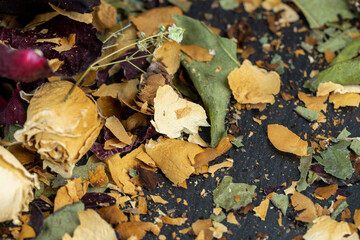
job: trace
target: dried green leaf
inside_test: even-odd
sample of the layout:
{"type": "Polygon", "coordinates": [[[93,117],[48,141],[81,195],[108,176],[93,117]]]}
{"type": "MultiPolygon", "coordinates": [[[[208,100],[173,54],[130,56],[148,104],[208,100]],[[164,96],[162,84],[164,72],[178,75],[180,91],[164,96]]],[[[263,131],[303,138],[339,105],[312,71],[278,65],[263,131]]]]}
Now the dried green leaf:
{"type": "Polygon", "coordinates": [[[190,63],[186,61],[187,56],[183,54],[181,56],[181,64],[185,67],[202,99],[211,122],[211,145],[212,147],[216,146],[226,133],[224,124],[227,106],[230,98],[231,92],[228,85],[227,78],[228,74],[234,69],[240,65],[236,59],[236,45],[231,39],[221,38],[210,30],[209,28],[199,21],[185,16],[173,16],[176,22],[176,25],[185,29],[184,37],[182,43],[184,45],[195,45],[215,51],[215,55],[210,62],[200,62],[193,60],[190,63]]]}
{"type": "Polygon", "coordinates": [[[239,7],[240,5],[239,1],[233,0],[220,0],[219,2],[222,9],[227,10],[233,10],[239,7]]]}
{"type": "Polygon", "coordinates": [[[15,141],[14,134],[16,131],[23,128],[21,125],[16,124],[14,125],[8,125],[5,127],[5,131],[6,137],[5,135],[4,140],[9,141],[15,141]]]}
{"type": "Polygon", "coordinates": [[[272,204],[276,207],[281,210],[284,216],[286,216],[286,212],[289,204],[289,200],[288,196],[284,194],[280,194],[274,193],[273,197],[271,199],[272,204]]]}
{"type": "Polygon", "coordinates": [[[353,139],[351,144],[350,147],[357,155],[360,155],[360,141],[356,139],[353,139]]]}
{"type": "Polygon", "coordinates": [[[349,206],[347,202],[345,201],[343,201],[343,203],[342,201],[331,215],[332,220],[333,219],[336,219],[337,216],[349,206]]]}
{"type": "Polygon", "coordinates": [[[332,62],[331,60],[331,65],[335,65],[335,64],[349,60],[357,56],[358,56],[360,48],[360,38],[358,38],[354,40],[343,49],[336,57],[332,62]]]}
{"type": "Polygon", "coordinates": [[[316,91],[320,83],[328,82],[332,82],[338,84],[345,85],[360,84],[360,78],[358,77],[360,73],[360,57],[355,58],[355,59],[342,62],[330,67],[327,69],[322,71],[318,74],[312,79],[305,82],[304,87],[314,92],[316,91]]]}
{"type": "Polygon", "coordinates": [[[227,210],[232,209],[236,210],[252,202],[252,200],[255,196],[255,192],[256,186],[254,185],[250,185],[243,183],[232,183],[232,177],[228,176],[225,176],[222,181],[219,185],[213,192],[213,196],[215,204],[227,210]]]}
{"type": "Polygon", "coordinates": [[[239,147],[243,147],[244,146],[242,142],[243,140],[244,135],[243,137],[243,135],[238,137],[233,141],[230,142],[235,146],[239,148],[239,147]]]}
{"type": "Polygon", "coordinates": [[[341,31],[341,30],[335,32],[330,35],[330,38],[325,38],[325,41],[321,42],[318,43],[317,50],[320,52],[325,52],[325,49],[329,51],[334,52],[338,51],[342,49],[352,41],[352,38],[350,37],[350,33],[356,33],[359,31],[354,28],[350,29],[346,29],[345,31],[341,31]]]}
{"type": "Polygon", "coordinates": [[[222,222],[226,217],[225,213],[223,212],[222,212],[218,215],[212,214],[210,215],[210,219],[211,219],[217,222],[222,222]]]}
{"type": "Polygon", "coordinates": [[[189,11],[192,4],[192,2],[188,0],[169,0],[170,3],[174,5],[179,7],[183,12],[187,12],[189,11]]]}
{"type": "Polygon", "coordinates": [[[308,151],[308,155],[306,156],[301,157],[300,162],[300,164],[298,168],[300,172],[300,178],[297,183],[296,188],[298,192],[304,191],[308,186],[309,185],[306,180],[312,160],[312,153],[314,149],[313,147],[309,147],[307,151],[308,151]]]}
{"type": "Polygon", "coordinates": [[[309,121],[316,121],[319,117],[320,115],[316,112],[306,108],[304,107],[298,106],[294,109],[296,113],[297,113],[304,118],[309,121]]]}
{"type": "Polygon", "coordinates": [[[345,127],[335,139],[332,139],[333,142],[340,142],[338,141],[343,140],[351,135],[351,134],[345,127]]]}
{"type": "Polygon", "coordinates": [[[285,68],[283,64],[282,57],[280,55],[276,54],[273,57],[273,58],[270,63],[273,64],[277,63],[278,65],[278,66],[275,70],[279,75],[283,75],[281,74],[285,73],[285,68]]]}
{"type": "Polygon", "coordinates": [[[80,223],[78,212],[84,210],[84,204],[80,202],[76,203],[77,204],[68,205],[51,215],[47,217],[44,221],[43,230],[41,234],[35,239],[40,240],[46,240],[50,239],[55,240],[62,240],[62,237],[67,233],[71,235],[80,223]]]}
{"type": "Polygon", "coordinates": [[[305,16],[311,28],[318,28],[322,26],[328,22],[334,22],[339,20],[338,15],[340,15],[344,19],[351,19],[355,17],[355,16],[349,9],[347,0],[292,0],[298,6],[305,16]]]}
{"type": "Polygon", "coordinates": [[[354,169],[350,160],[349,151],[347,148],[350,144],[350,142],[343,141],[341,142],[329,147],[328,149],[320,153],[320,156],[316,156],[314,157],[320,164],[324,166],[324,171],[338,178],[343,179],[347,179],[351,177],[354,171],[354,169]]]}

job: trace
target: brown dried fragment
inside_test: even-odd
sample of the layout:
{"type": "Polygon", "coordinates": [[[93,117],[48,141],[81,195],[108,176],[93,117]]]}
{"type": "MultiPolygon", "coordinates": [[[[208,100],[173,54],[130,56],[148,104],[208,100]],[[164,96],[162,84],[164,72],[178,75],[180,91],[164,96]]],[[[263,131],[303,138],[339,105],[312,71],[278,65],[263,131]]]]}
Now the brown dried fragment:
{"type": "Polygon", "coordinates": [[[327,199],[333,194],[337,191],[338,187],[338,185],[337,184],[333,184],[325,187],[320,187],[315,190],[314,195],[315,193],[315,198],[322,200],[327,199]]]}
{"type": "Polygon", "coordinates": [[[97,213],[106,221],[111,225],[116,224],[123,222],[127,222],[128,221],[128,217],[119,209],[118,205],[112,205],[114,206],[104,207],[96,211],[98,212],[97,213]]]}
{"type": "Polygon", "coordinates": [[[161,180],[161,178],[159,174],[155,172],[148,170],[145,169],[140,166],[138,167],[138,171],[142,185],[150,191],[151,191],[156,188],[159,183],[161,180]]]}
{"type": "Polygon", "coordinates": [[[92,24],[98,31],[103,32],[107,29],[114,28],[117,24],[117,12],[116,8],[102,0],[101,0],[101,5],[97,6],[94,8],[94,12],[92,13],[93,19],[92,24]]]}
{"type": "Polygon", "coordinates": [[[245,22],[245,20],[242,20],[242,21],[235,23],[232,25],[230,27],[227,31],[227,35],[229,38],[233,38],[237,40],[237,44],[238,48],[243,48],[245,44],[250,38],[250,36],[252,32],[250,25],[245,22]]]}
{"type": "Polygon", "coordinates": [[[89,180],[91,185],[96,188],[100,187],[107,183],[108,183],[109,180],[107,176],[105,171],[105,167],[103,165],[99,165],[94,171],[94,173],[93,174],[90,170],[89,173],[89,180]]]}
{"type": "Polygon", "coordinates": [[[147,234],[145,233],[150,231],[157,236],[158,236],[160,232],[160,228],[156,225],[150,222],[127,222],[119,224],[115,229],[119,232],[120,236],[121,234],[122,239],[131,239],[131,237],[136,237],[135,239],[141,239],[146,235],[147,234]]]}

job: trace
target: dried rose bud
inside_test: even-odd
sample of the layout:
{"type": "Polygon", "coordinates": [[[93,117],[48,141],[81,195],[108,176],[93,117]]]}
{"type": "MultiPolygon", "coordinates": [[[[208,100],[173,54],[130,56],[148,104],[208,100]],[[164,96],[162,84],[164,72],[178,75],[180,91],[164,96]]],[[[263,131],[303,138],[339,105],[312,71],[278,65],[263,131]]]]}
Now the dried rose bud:
{"type": "Polygon", "coordinates": [[[0,223],[11,219],[16,224],[20,223],[18,219],[20,213],[28,211],[28,207],[29,203],[33,200],[33,188],[38,187],[39,185],[36,174],[34,175],[30,174],[15,157],[7,150],[1,146],[0,147],[0,206],[0,223]]]}
{"type": "Polygon", "coordinates": [[[43,85],[34,95],[30,102],[27,112],[27,118],[23,129],[17,131],[14,135],[15,139],[24,143],[25,147],[38,152],[43,160],[43,168],[49,166],[53,171],[58,173],[64,177],[71,177],[75,163],[87,152],[95,141],[102,127],[102,123],[97,111],[96,105],[80,88],[76,88],[65,103],[64,101],[65,97],[73,85],[73,84],[67,81],[55,81],[43,85]]]}

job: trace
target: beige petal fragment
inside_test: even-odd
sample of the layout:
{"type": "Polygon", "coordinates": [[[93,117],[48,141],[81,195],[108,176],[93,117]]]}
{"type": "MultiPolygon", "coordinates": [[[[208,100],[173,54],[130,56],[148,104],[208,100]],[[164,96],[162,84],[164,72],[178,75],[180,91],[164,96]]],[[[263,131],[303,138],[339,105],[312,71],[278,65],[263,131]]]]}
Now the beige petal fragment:
{"type": "Polygon", "coordinates": [[[200,231],[209,229],[212,225],[212,221],[211,219],[207,219],[203,220],[200,219],[195,222],[191,224],[192,228],[192,229],[195,234],[195,235],[199,235],[200,231]]]}
{"type": "Polygon", "coordinates": [[[228,151],[232,146],[229,137],[223,137],[216,148],[207,148],[202,152],[196,155],[195,158],[195,163],[193,163],[193,166],[196,167],[204,166],[204,165],[222,155],[228,151]]]}
{"type": "Polygon", "coordinates": [[[296,217],[295,219],[304,222],[311,222],[315,220],[318,217],[316,208],[314,204],[309,198],[304,195],[300,193],[295,191],[293,195],[291,197],[291,203],[293,207],[294,207],[296,211],[301,211],[296,217]]]}
{"type": "Polygon", "coordinates": [[[207,120],[206,112],[202,106],[181,98],[179,96],[171,86],[167,85],[158,88],[156,96],[154,100],[154,105],[155,111],[154,116],[154,120],[150,121],[157,131],[166,135],[171,138],[175,138],[180,137],[182,132],[190,134],[198,134],[198,130],[200,126],[209,126],[207,120]]]}
{"type": "Polygon", "coordinates": [[[261,220],[264,221],[266,217],[269,204],[270,200],[268,199],[266,199],[262,201],[259,206],[254,208],[255,214],[256,216],[260,217],[261,220]]]}
{"type": "Polygon", "coordinates": [[[145,164],[151,167],[155,168],[156,166],[156,164],[154,160],[152,159],[151,158],[146,152],[139,152],[139,154],[135,157],[139,160],[145,164]]]}
{"type": "Polygon", "coordinates": [[[326,113],[327,109],[327,104],[324,102],[326,101],[328,97],[327,95],[323,96],[317,96],[315,97],[309,96],[306,94],[302,92],[299,92],[298,95],[299,99],[305,104],[305,107],[318,113],[321,116],[316,120],[319,122],[325,122],[326,120],[324,113],[326,113]]]}
{"type": "Polygon", "coordinates": [[[114,28],[117,24],[117,12],[116,8],[102,0],[100,5],[95,7],[93,14],[92,12],[93,19],[92,24],[98,31],[103,32],[107,29],[114,28]]]}
{"type": "Polygon", "coordinates": [[[86,209],[88,210],[78,212],[79,217],[80,221],[80,225],[76,228],[73,234],[73,237],[68,239],[75,240],[96,240],[101,239],[116,240],[117,238],[114,230],[111,225],[110,225],[104,220],[99,216],[97,212],[91,209],[86,209]]]}
{"type": "Polygon", "coordinates": [[[212,174],[216,172],[218,170],[223,168],[227,168],[228,169],[232,167],[233,166],[233,162],[232,158],[231,160],[226,159],[228,160],[226,160],[221,163],[213,165],[208,168],[208,172],[212,174]]]}
{"type": "Polygon", "coordinates": [[[65,16],[71,19],[76,21],[81,22],[88,24],[92,23],[93,17],[91,13],[80,13],[72,11],[67,11],[57,7],[54,5],[50,3],[49,4],[51,7],[53,9],[58,13],[61,15],[65,16]]]}
{"type": "Polygon", "coordinates": [[[298,156],[303,156],[307,155],[307,149],[308,145],[306,141],[303,140],[287,128],[284,126],[277,124],[270,124],[267,129],[268,133],[268,137],[270,141],[274,146],[276,148],[281,151],[295,154],[298,156]]]}
{"type": "Polygon", "coordinates": [[[162,63],[169,74],[175,74],[179,68],[180,64],[180,44],[174,41],[165,41],[165,42],[155,49],[154,53],[155,61],[158,61],[162,63]]]}
{"type": "Polygon", "coordinates": [[[148,210],[147,206],[147,202],[145,198],[146,197],[143,197],[139,196],[138,199],[138,207],[140,214],[147,214],[148,210]]]}
{"type": "Polygon", "coordinates": [[[267,10],[271,10],[276,6],[281,3],[281,0],[264,0],[261,5],[262,5],[263,8],[267,10]]]}
{"type": "Polygon", "coordinates": [[[181,51],[183,51],[183,52],[194,60],[202,62],[207,62],[211,61],[214,56],[210,54],[209,50],[195,45],[184,45],[182,46],[181,47],[181,51]]]}
{"type": "Polygon", "coordinates": [[[319,187],[314,191],[315,197],[321,200],[327,199],[333,194],[337,191],[338,187],[338,185],[337,184],[333,184],[325,187],[319,187]]]}
{"type": "Polygon", "coordinates": [[[329,94],[330,93],[336,90],[341,90],[345,88],[342,85],[331,82],[323,82],[325,83],[320,83],[317,90],[316,95],[319,96],[328,96],[329,94]]]}
{"type": "Polygon", "coordinates": [[[156,203],[166,204],[169,202],[165,200],[162,198],[162,197],[154,195],[150,195],[151,199],[156,203]]]}
{"type": "Polygon", "coordinates": [[[343,94],[337,93],[332,93],[329,98],[329,102],[333,103],[334,104],[334,108],[336,109],[340,107],[350,106],[357,107],[359,106],[360,100],[360,94],[356,93],[347,93],[343,94]]]}
{"type": "Polygon", "coordinates": [[[93,96],[102,97],[106,96],[119,99],[129,99],[134,98],[138,89],[137,87],[139,83],[139,80],[135,79],[131,80],[120,83],[115,83],[108,85],[104,84],[100,86],[100,87],[97,91],[92,94],[93,96]]]}
{"type": "Polygon", "coordinates": [[[264,103],[269,103],[273,104],[275,101],[274,95],[278,94],[280,90],[280,75],[273,71],[268,72],[264,69],[262,69],[253,64],[248,60],[244,60],[244,61],[240,68],[237,68],[231,72],[228,76],[228,81],[233,94],[238,103],[244,104],[249,103],[253,104],[264,103]]]}
{"type": "Polygon", "coordinates": [[[150,222],[125,222],[127,223],[122,223],[120,224],[115,228],[119,233],[123,239],[141,239],[145,236],[147,231],[150,231],[157,236],[159,235],[160,231],[159,227],[156,225],[150,222]],[[137,237],[135,238],[130,238],[132,237],[137,237]]]}
{"type": "Polygon", "coordinates": [[[113,116],[106,119],[105,126],[106,127],[112,132],[117,139],[126,144],[129,145],[132,143],[132,138],[126,131],[119,119],[114,116],[113,116]]]}
{"type": "Polygon", "coordinates": [[[69,91],[73,84],[67,81],[56,81],[45,84],[35,93],[30,102],[27,112],[27,119],[24,125],[24,128],[15,132],[14,136],[17,141],[23,142],[25,147],[31,150],[38,152],[43,160],[43,168],[49,166],[52,170],[62,175],[63,177],[70,178],[72,174],[72,170],[76,162],[88,151],[95,141],[102,127],[101,120],[98,114],[96,106],[92,100],[79,88],[75,88],[75,90],[70,96],[68,100],[64,102],[65,97],[69,91]]]}
{"type": "Polygon", "coordinates": [[[148,144],[146,144],[146,151],[149,156],[155,161],[157,165],[165,175],[166,177],[176,184],[180,184],[190,177],[189,176],[195,172],[195,169],[192,165],[197,154],[204,151],[202,148],[195,144],[183,141],[172,139],[165,139],[159,138],[158,141],[150,140],[148,144]]]}
{"type": "Polygon", "coordinates": [[[263,0],[250,0],[245,2],[244,0],[244,9],[245,7],[246,12],[252,12],[257,9],[260,5],[262,1],[263,0]]]}
{"type": "Polygon", "coordinates": [[[68,180],[66,185],[60,188],[58,191],[54,201],[54,211],[56,211],[61,208],[67,205],[75,203],[80,201],[81,198],[85,195],[88,185],[89,181],[83,180],[79,178],[76,178],[72,180],[68,180]]]}
{"type": "Polygon", "coordinates": [[[236,218],[233,212],[230,212],[227,216],[227,222],[230,223],[238,225],[239,223],[236,218]]]}
{"type": "Polygon", "coordinates": [[[138,152],[144,151],[144,146],[142,145],[135,149],[126,155],[122,158],[121,159],[120,154],[117,154],[110,157],[105,160],[108,165],[112,178],[118,187],[123,191],[128,194],[133,195],[137,195],[135,187],[136,188],[134,184],[130,181],[130,177],[128,173],[130,169],[131,168],[136,169],[137,166],[139,161],[135,157],[140,153],[138,152]]]}
{"type": "Polygon", "coordinates": [[[137,16],[130,16],[129,19],[136,26],[139,31],[145,33],[145,36],[148,37],[158,32],[160,25],[164,25],[166,27],[173,25],[175,22],[173,18],[170,16],[175,15],[183,15],[181,9],[177,7],[172,7],[168,6],[170,7],[164,7],[156,8],[146,11],[142,13],[137,16]]]}
{"type": "Polygon", "coordinates": [[[314,225],[307,231],[307,233],[302,237],[306,240],[337,240],[342,239],[345,235],[349,235],[353,234],[356,230],[352,228],[350,224],[346,222],[338,222],[330,218],[330,216],[322,216],[313,220],[314,225]]]}
{"type": "Polygon", "coordinates": [[[356,226],[359,230],[360,228],[360,209],[356,209],[354,213],[353,220],[354,220],[355,228],[356,226]]]}
{"type": "Polygon", "coordinates": [[[7,150],[0,145],[0,181],[2,185],[0,189],[0,207],[0,223],[8,220],[12,220],[14,224],[19,224],[20,222],[18,218],[21,212],[25,212],[29,210],[28,205],[34,199],[33,190],[35,187],[39,187],[39,183],[36,174],[33,175],[29,173],[15,157],[7,150]]]}
{"type": "Polygon", "coordinates": [[[114,206],[104,207],[96,211],[98,212],[97,213],[106,221],[110,224],[117,224],[121,222],[126,222],[128,221],[128,217],[119,209],[118,205],[112,205],[114,206]]]}
{"type": "Polygon", "coordinates": [[[161,216],[161,220],[162,220],[164,224],[172,225],[176,225],[179,226],[184,224],[187,220],[187,218],[173,218],[166,216],[162,217],[161,216]]]}

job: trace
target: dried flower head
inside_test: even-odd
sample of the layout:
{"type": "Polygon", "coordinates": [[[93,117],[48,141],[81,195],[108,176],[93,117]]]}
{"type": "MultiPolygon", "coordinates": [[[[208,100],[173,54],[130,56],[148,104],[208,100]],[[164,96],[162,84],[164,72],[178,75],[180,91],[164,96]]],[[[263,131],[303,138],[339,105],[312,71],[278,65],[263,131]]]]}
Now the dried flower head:
{"type": "Polygon", "coordinates": [[[172,26],[168,28],[168,37],[173,40],[179,43],[182,41],[184,32],[186,30],[182,29],[184,28],[178,27],[174,24],[172,26]]]}
{"type": "Polygon", "coordinates": [[[14,155],[13,155],[7,150],[0,145],[0,180],[1,184],[0,189],[0,207],[0,222],[11,220],[16,224],[20,223],[18,219],[20,213],[28,211],[28,207],[29,203],[33,200],[33,188],[40,186],[37,179],[37,175],[33,175],[28,172],[21,164],[14,155]]]}
{"type": "Polygon", "coordinates": [[[34,95],[30,102],[27,112],[27,119],[24,125],[24,128],[18,131],[14,135],[15,139],[23,143],[29,149],[38,152],[44,161],[43,166],[44,168],[48,166],[54,171],[60,174],[64,177],[71,177],[73,168],[75,164],[90,148],[96,139],[102,126],[101,121],[94,103],[80,88],[76,88],[68,100],[64,102],[65,97],[69,91],[73,84],[67,81],[55,81],[43,85],[34,95]]]}

